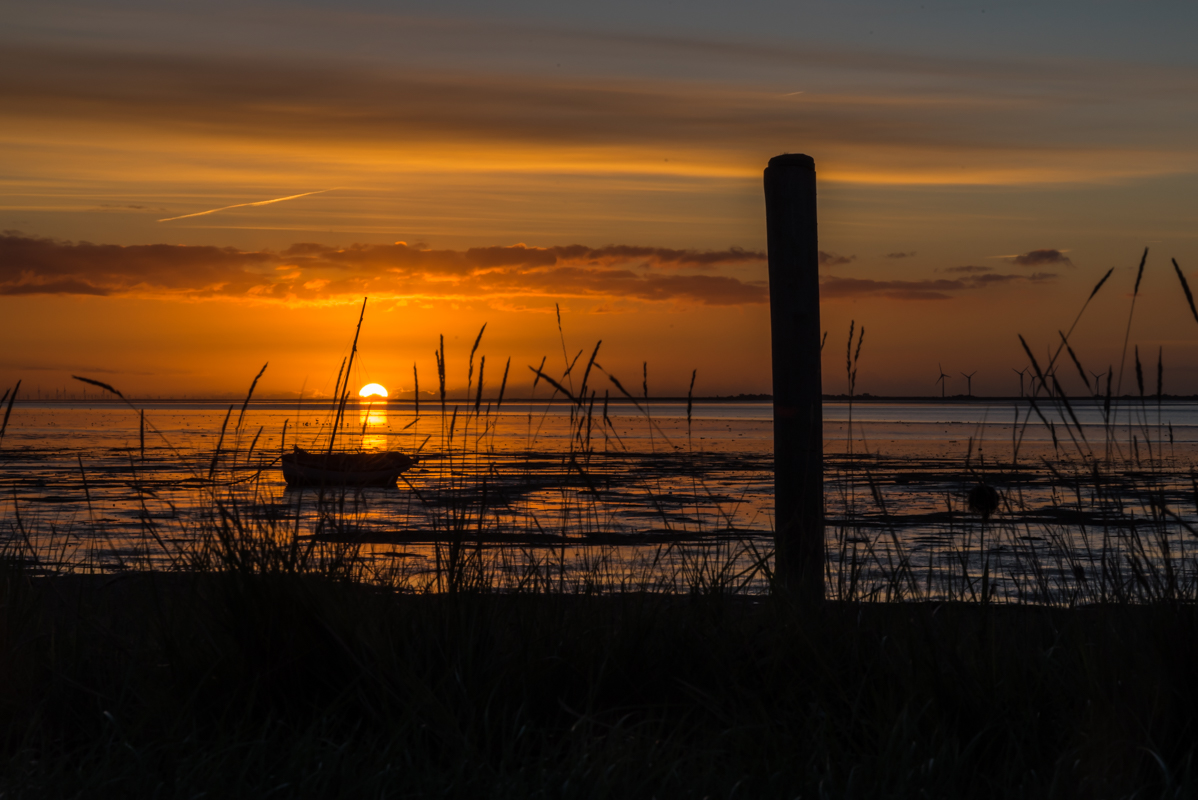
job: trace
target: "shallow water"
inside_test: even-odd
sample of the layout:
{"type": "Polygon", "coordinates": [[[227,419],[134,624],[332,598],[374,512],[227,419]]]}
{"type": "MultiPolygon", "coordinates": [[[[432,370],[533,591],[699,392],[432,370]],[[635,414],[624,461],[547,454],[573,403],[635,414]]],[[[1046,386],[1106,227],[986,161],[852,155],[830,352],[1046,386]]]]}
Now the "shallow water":
{"type": "MultiPolygon", "coordinates": [[[[217,505],[230,505],[266,525],[295,519],[303,536],[358,543],[363,561],[416,581],[436,572],[437,542],[466,536],[488,552],[492,567],[519,579],[534,563],[559,575],[601,574],[607,584],[696,583],[695,573],[724,560],[745,568],[772,547],[772,417],[769,403],[699,402],[688,417],[685,403],[652,403],[646,413],[627,403],[595,408],[588,419],[566,405],[508,404],[498,410],[464,404],[421,408],[417,418],[410,403],[351,407],[338,446],[416,451],[424,457],[395,490],[370,489],[326,495],[284,490],[277,455],[294,444],[327,447],[331,409],[326,405],[253,402],[241,417],[240,404],[189,402],[138,403],[146,417],[144,451],[139,413],[117,403],[23,402],[16,407],[0,452],[0,518],[9,537],[26,538],[48,568],[85,565],[113,570],[174,565],[217,505]]],[[[928,596],[976,595],[981,572],[997,596],[1047,598],[1084,590],[1106,561],[1125,562],[1138,526],[1153,525],[1183,566],[1189,564],[1196,496],[1188,474],[1198,452],[1198,403],[1129,404],[1105,426],[1101,405],[1079,404],[1065,410],[1042,400],[1039,415],[1025,403],[826,403],[824,407],[829,584],[838,592],[893,591],[895,574],[928,596]],[[1004,503],[986,523],[966,509],[968,492],[981,480],[998,487],[1004,503]],[[1100,489],[1086,475],[1098,461],[1109,465],[1100,489]]],[[[765,585],[760,571],[745,578],[751,588],[765,585]]]]}

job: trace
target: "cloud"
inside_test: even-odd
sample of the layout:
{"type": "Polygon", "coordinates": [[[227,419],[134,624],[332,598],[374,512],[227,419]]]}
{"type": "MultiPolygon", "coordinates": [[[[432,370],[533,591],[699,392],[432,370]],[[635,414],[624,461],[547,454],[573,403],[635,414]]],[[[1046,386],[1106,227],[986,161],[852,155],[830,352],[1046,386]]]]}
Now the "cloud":
{"type": "Polygon", "coordinates": [[[33,280],[27,282],[5,285],[0,285],[0,294],[5,296],[31,294],[75,294],[105,296],[111,294],[109,290],[76,280],[33,280]]]}
{"type": "Polygon", "coordinates": [[[1053,280],[1057,275],[1046,273],[1037,273],[1030,276],[1011,274],[1004,275],[986,274],[970,277],[951,279],[913,280],[898,280],[888,281],[858,278],[836,277],[825,278],[820,284],[820,294],[823,299],[862,297],[881,297],[897,300],[949,300],[958,292],[985,288],[989,286],[1018,282],[1041,282],[1053,280]]]}
{"type": "Polygon", "coordinates": [[[886,255],[887,258],[894,259],[901,259],[913,257],[916,255],[916,251],[905,252],[899,251],[901,252],[893,252],[886,255]]]}
{"type": "Polygon", "coordinates": [[[1047,282],[1057,279],[1057,273],[1035,273],[1029,276],[1006,274],[982,274],[968,280],[976,287],[1023,281],[1035,283],[1047,282]]]}
{"type": "Polygon", "coordinates": [[[64,294],[246,299],[271,302],[317,302],[334,298],[367,294],[381,298],[472,299],[535,297],[580,297],[633,299],[649,302],[679,301],[713,305],[761,304],[769,301],[766,283],[710,273],[722,266],[762,262],[765,254],[734,248],[721,251],[680,250],[630,245],[537,247],[522,244],[439,251],[420,244],[359,244],[338,248],[316,243],[299,243],[278,252],[186,245],[98,245],[10,235],[0,237],[0,295],[33,294],[64,294]]]}
{"type": "Polygon", "coordinates": [[[822,298],[839,298],[873,296],[902,300],[943,300],[950,299],[950,292],[959,291],[968,287],[964,281],[947,279],[916,281],[882,281],[870,279],[835,277],[821,282],[820,293],[822,298]]]}
{"type": "Polygon", "coordinates": [[[566,247],[556,247],[552,250],[560,257],[571,260],[583,260],[598,264],[616,263],[639,259],[656,266],[667,267],[712,267],[718,265],[763,262],[768,258],[764,252],[750,251],[735,247],[722,251],[700,251],[688,249],[682,250],[621,245],[609,245],[594,249],[574,245],[566,247]]]}
{"type": "MultiPolygon", "coordinates": [[[[383,300],[480,300],[510,305],[535,299],[579,297],[602,301],[677,302],[716,306],[759,305],[769,302],[768,283],[720,272],[725,266],[764,265],[765,254],[733,247],[725,250],[687,250],[625,244],[538,246],[523,243],[468,248],[464,250],[433,249],[422,243],[361,244],[339,247],[310,242],[298,243],[280,251],[166,244],[121,246],[8,235],[0,236],[0,295],[44,294],[147,297],[171,299],[219,299],[300,304],[367,295],[383,300]]],[[[946,268],[960,277],[920,280],[885,280],[826,276],[820,285],[824,299],[871,296],[899,300],[940,300],[992,286],[1054,280],[1056,273],[996,274],[987,267],[964,266],[946,268]]],[[[821,252],[821,263],[843,265],[854,258],[821,252]]]]}
{"type": "Polygon", "coordinates": [[[50,293],[91,294],[131,293],[139,289],[187,291],[220,290],[232,292],[248,290],[262,280],[254,270],[271,262],[271,255],[264,252],[243,252],[235,249],[206,246],[144,245],[127,246],[61,242],[50,239],[5,235],[0,237],[0,294],[50,293]]]}
{"type": "Polygon", "coordinates": [[[551,270],[529,274],[501,273],[498,280],[488,280],[491,291],[505,290],[548,297],[561,295],[631,298],[649,301],[686,300],[708,305],[734,305],[766,303],[769,299],[767,285],[751,283],[727,276],[699,275],[641,275],[628,270],[599,269],[582,267],[559,267],[551,270]]]}
{"type": "MultiPolygon", "coordinates": [[[[289,55],[263,48],[251,55],[180,48],[107,47],[100,42],[56,44],[27,40],[0,47],[0,114],[11,137],[34,137],[53,124],[62,148],[86,144],[182,153],[219,152],[252,158],[298,151],[313,163],[347,164],[494,169],[685,174],[742,178],[761,167],[762,155],[797,140],[821,155],[825,178],[870,182],[1001,183],[1110,178],[1113,162],[1121,174],[1158,174],[1194,168],[1193,147],[1179,133],[1147,146],[1143,131],[1155,118],[1121,119],[1109,102],[1113,70],[1083,79],[1078,66],[1056,62],[1052,70],[1033,62],[978,65],[985,75],[1002,75],[1027,92],[994,85],[983,91],[950,68],[953,62],[859,53],[828,62],[809,48],[790,48],[786,55],[858,77],[781,102],[774,87],[733,83],[704,69],[689,81],[664,77],[629,80],[622,73],[586,76],[517,69],[502,72],[470,58],[451,67],[312,54],[289,55]],[[1086,89],[1096,109],[1093,123],[1079,130],[1065,114],[1086,89]],[[894,77],[893,67],[921,77],[897,88],[872,76],[894,77]],[[1052,74],[1061,102],[1045,101],[1045,74],[1052,74]]],[[[1156,86],[1165,100],[1189,97],[1196,82],[1190,71],[1172,69],[1170,79],[1124,78],[1123,91],[1156,86]]],[[[696,58],[718,42],[690,50],[696,58]]]]}
{"type": "Polygon", "coordinates": [[[1072,267],[1074,263],[1061,250],[1053,249],[1036,249],[1023,254],[1009,257],[1010,261],[1021,266],[1041,266],[1057,264],[1072,267]]]}
{"type": "Polygon", "coordinates": [[[819,266],[839,266],[848,264],[857,259],[855,255],[845,257],[834,253],[826,252],[822,250],[818,252],[818,262],[819,266]]]}
{"type": "Polygon", "coordinates": [[[518,244],[513,246],[496,246],[468,249],[465,254],[466,261],[474,268],[481,267],[533,266],[550,266],[557,263],[557,257],[553,250],[544,248],[530,248],[523,244],[518,244]]]}

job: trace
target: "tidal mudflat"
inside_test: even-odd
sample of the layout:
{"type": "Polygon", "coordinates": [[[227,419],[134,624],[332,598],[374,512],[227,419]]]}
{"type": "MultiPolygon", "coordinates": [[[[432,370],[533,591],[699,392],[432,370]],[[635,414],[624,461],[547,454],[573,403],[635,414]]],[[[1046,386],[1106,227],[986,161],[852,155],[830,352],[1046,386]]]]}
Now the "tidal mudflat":
{"type": "MultiPolygon", "coordinates": [[[[771,406],[760,402],[696,402],[689,414],[685,403],[616,404],[583,410],[569,404],[511,404],[490,411],[467,402],[417,410],[408,402],[353,407],[340,438],[344,446],[420,453],[421,461],[394,489],[289,490],[283,485],[277,457],[291,446],[319,447],[328,438],[328,404],[252,402],[243,414],[220,402],[138,402],[146,417],[116,403],[24,402],[17,407],[0,453],[0,517],[10,544],[31,550],[41,569],[117,571],[182,568],[199,532],[223,508],[307,540],[353,547],[352,557],[375,579],[418,587],[437,574],[438,545],[465,540],[495,574],[517,586],[530,572],[594,586],[672,588],[689,566],[719,560],[730,588],[758,593],[768,588],[773,496],[771,406]]],[[[834,596],[975,597],[1056,601],[1137,581],[1128,554],[1150,566],[1174,558],[1182,574],[1191,574],[1195,501],[1191,470],[1198,452],[1198,403],[1129,401],[1109,414],[1098,404],[1074,403],[1077,426],[1044,418],[1053,408],[1033,409],[1023,401],[825,403],[826,507],[829,593],[834,596]],[[981,483],[996,489],[999,507],[985,517],[970,507],[969,493],[981,483]]]]}
{"type": "Polygon", "coordinates": [[[4,442],[0,616],[4,633],[3,781],[12,796],[120,796],[763,797],[825,796],[1038,797],[1190,796],[1193,792],[1195,690],[1194,405],[1136,405],[1123,417],[1080,405],[1067,426],[1032,422],[1021,404],[871,404],[849,407],[826,404],[827,602],[815,608],[771,590],[771,424],[768,404],[707,404],[685,405],[611,406],[606,415],[563,406],[414,415],[402,406],[357,409],[355,446],[419,451],[424,459],[394,489],[288,491],[278,475],[277,456],[293,443],[319,444],[328,408],[259,404],[239,413],[225,404],[147,404],[144,458],[140,413],[108,405],[29,407],[4,442]],[[979,484],[994,488],[997,504],[984,515],[969,501],[979,484]]]}

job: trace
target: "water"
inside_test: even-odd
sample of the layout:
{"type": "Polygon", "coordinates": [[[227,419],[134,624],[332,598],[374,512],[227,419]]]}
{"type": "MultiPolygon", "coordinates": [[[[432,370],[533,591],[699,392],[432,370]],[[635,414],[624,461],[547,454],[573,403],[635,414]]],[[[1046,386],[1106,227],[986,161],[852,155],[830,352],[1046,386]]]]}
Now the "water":
{"type": "MultiPolygon", "coordinates": [[[[302,536],[354,542],[364,563],[402,570],[410,581],[435,573],[436,545],[458,529],[497,555],[492,564],[518,578],[534,561],[576,574],[602,572],[607,582],[677,580],[720,558],[747,565],[772,547],[772,421],[769,403],[697,402],[688,421],[685,403],[654,403],[644,412],[627,403],[594,408],[589,428],[567,405],[507,404],[500,410],[450,404],[444,417],[426,403],[417,419],[410,404],[351,407],[340,441],[343,446],[420,452],[424,458],[396,489],[343,492],[327,497],[284,489],[276,457],[291,445],[327,446],[331,408],[315,404],[252,403],[241,419],[239,403],[138,402],[146,418],[144,458],[138,412],[114,403],[23,402],[15,408],[0,456],[0,521],[8,537],[26,536],[48,567],[85,565],[108,570],[172,566],[213,510],[214,491],[262,519],[299,519],[302,536]]],[[[1189,526],[1198,526],[1188,472],[1198,450],[1198,403],[1124,404],[1105,425],[1102,406],[1088,402],[1061,409],[1044,400],[1039,415],[1025,403],[856,403],[842,403],[825,403],[826,507],[830,586],[861,593],[857,580],[884,592],[899,563],[907,563],[929,597],[976,593],[976,575],[993,572],[987,588],[1009,598],[1079,592],[1106,557],[1125,561],[1126,540],[1111,537],[1112,502],[1118,502],[1117,530],[1159,517],[1177,558],[1188,558],[1189,526]],[[968,493],[980,480],[997,486],[1005,502],[987,524],[966,510],[968,493]],[[1085,469],[1097,459],[1115,465],[1108,495],[1087,485],[1085,469]],[[1169,502],[1169,516],[1155,510],[1153,491],[1169,502]]],[[[756,573],[747,583],[761,589],[763,577],[756,573]]]]}

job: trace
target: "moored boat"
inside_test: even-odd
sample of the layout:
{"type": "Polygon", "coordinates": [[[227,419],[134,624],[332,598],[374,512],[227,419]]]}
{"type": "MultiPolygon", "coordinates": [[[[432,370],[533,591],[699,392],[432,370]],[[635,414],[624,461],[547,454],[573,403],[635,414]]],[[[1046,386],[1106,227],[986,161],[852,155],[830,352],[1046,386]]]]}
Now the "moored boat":
{"type": "Polygon", "coordinates": [[[417,458],[396,451],[374,452],[314,452],[295,447],[293,451],[282,456],[281,463],[283,476],[288,486],[374,486],[383,487],[394,486],[399,475],[415,465],[417,458]]]}

